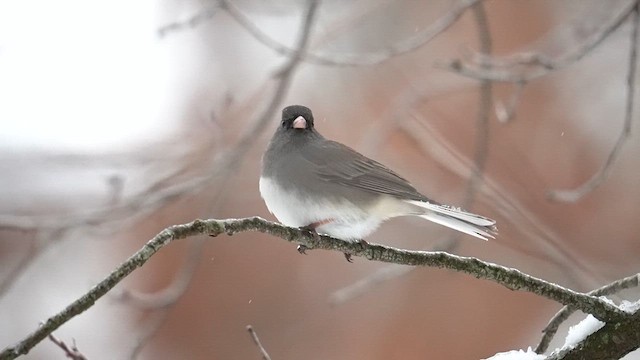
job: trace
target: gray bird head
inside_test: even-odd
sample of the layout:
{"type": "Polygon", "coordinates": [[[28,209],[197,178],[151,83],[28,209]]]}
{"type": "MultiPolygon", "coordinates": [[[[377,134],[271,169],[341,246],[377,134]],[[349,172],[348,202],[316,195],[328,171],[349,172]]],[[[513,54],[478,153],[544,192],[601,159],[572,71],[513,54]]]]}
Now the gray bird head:
{"type": "Polygon", "coordinates": [[[284,108],[282,112],[282,121],[280,130],[298,132],[302,132],[313,131],[314,127],[314,121],[312,113],[310,109],[301,105],[292,105],[284,108]]]}

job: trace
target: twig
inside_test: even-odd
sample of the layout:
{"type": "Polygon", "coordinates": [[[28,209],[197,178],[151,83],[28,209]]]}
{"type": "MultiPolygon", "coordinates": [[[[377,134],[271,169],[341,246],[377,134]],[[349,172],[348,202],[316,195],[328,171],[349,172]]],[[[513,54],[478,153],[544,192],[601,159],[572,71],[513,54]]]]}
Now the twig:
{"type": "Polygon", "coordinates": [[[138,308],[146,310],[162,310],[174,304],[184,294],[188,287],[195,271],[205,243],[203,238],[194,239],[187,252],[183,265],[178,272],[171,284],[158,292],[150,293],[142,293],[126,289],[119,293],[114,295],[116,299],[123,301],[138,308]]]}
{"type": "Polygon", "coordinates": [[[179,31],[187,29],[192,29],[198,26],[202,23],[209,20],[215,16],[218,12],[220,8],[220,2],[216,2],[213,4],[209,5],[194,15],[183,21],[179,21],[173,22],[163,26],[158,29],[158,37],[164,37],[173,32],[179,31]]]}
{"type": "Polygon", "coordinates": [[[171,308],[167,307],[159,310],[152,314],[151,315],[151,319],[146,319],[144,325],[141,329],[137,329],[135,336],[136,336],[137,340],[129,355],[129,359],[133,360],[137,359],[149,340],[152,339],[167,319],[170,309],[171,308]]]}
{"type": "Polygon", "coordinates": [[[168,227],[150,240],[140,249],[104,279],[60,312],[46,320],[43,325],[15,345],[4,349],[0,354],[0,360],[12,359],[26,353],[50,334],[69,320],[90,308],[94,303],[135,270],[143,265],[159,250],[173,241],[197,235],[206,235],[217,236],[223,234],[231,235],[242,232],[255,231],[278,237],[284,240],[306,246],[309,249],[333,250],[376,261],[414,266],[425,266],[449,269],[469,274],[477,278],[493,281],[511,290],[527,291],[563,304],[573,306],[603,321],[615,321],[626,318],[628,314],[596,297],[574,291],[525,274],[517,270],[485,262],[474,258],[457,256],[442,252],[410,251],[371,243],[365,247],[358,243],[345,241],[322,235],[313,234],[300,229],[288,227],[256,217],[219,220],[196,220],[190,223],[168,227]]]}
{"type": "MultiPolygon", "coordinates": [[[[302,57],[304,61],[318,65],[351,67],[356,66],[369,66],[379,64],[398,56],[417,50],[453,25],[464,13],[470,7],[483,0],[461,0],[451,9],[427,28],[410,38],[395,44],[386,50],[378,53],[345,55],[339,57],[303,52],[302,57]]],[[[282,55],[291,56],[296,54],[295,50],[290,48],[267,35],[228,0],[220,0],[221,7],[227,11],[231,17],[259,42],[282,55]]]]}
{"type": "Polygon", "coordinates": [[[548,198],[552,200],[562,202],[575,203],[587,194],[593,191],[607,179],[611,171],[613,165],[617,159],[625,142],[630,135],[633,118],[633,113],[635,89],[635,82],[637,66],[637,43],[639,30],[640,18],[637,2],[632,13],[632,29],[630,37],[630,43],[629,60],[627,78],[627,92],[625,114],[624,122],[622,130],[614,146],[602,167],[586,182],[574,189],[566,190],[552,190],[548,192],[548,198]]]}
{"type": "MultiPolygon", "coordinates": [[[[512,196],[508,196],[503,187],[496,181],[489,176],[484,176],[484,186],[479,189],[486,197],[490,199],[497,214],[510,221],[523,238],[530,239],[535,239],[539,246],[548,249],[543,259],[551,262],[564,270],[565,276],[572,276],[572,280],[576,281],[575,272],[595,277],[592,267],[578,259],[572,251],[566,247],[566,243],[533,212],[528,209],[522,202],[512,196]]],[[[473,164],[469,161],[467,157],[445,140],[445,136],[436,129],[420,114],[416,112],[411,112],[400,125],[407,135],[413,137],[424,152],[448,170],[460,177],[467,177],[473,168],[473,164]]],[[[507,246],[516,247],[520,246],[517,241],[507,243],[500,243],[507,246]]]]}
{"type": "MultiPolygon", "coordinates": [[[[272,75],[276,80],[275,88],[267,106],[263,111],[242,134],[236,144],[216,161],[214,170],[208,181],[216,180],[217,190],[213,191],[210,203],[217,204],[219,199],[224,193],[225,185],[240,167],[244,158],[255,142],[255,138],[261,134],[272,120],[274,115],[279,108],[286,94],[300,61],[300,55],[289,57],[282,67],[272,75]]],[[[166,319],[168,308],[180,299],[188,288],[195,271],[204,241],[199,239],[191,245],[185,263],[172,283],[162,291],[151,294],[144,294],[131,291],[125,291],[120,295],[123,299],[131,301],[135,306],[146,309],[155,309],[162,312],[153,322],[148,325],[131,355],[134,359],[139,353],[145,344],[162,325],[166,319]]],[[[319,1],[315,0],[310,0],[305,10],[295,48],[295,54],[300,54],[304,52],[308,45],[312,27],[315,20],[319,1]]]]}
{"type": "Polygon", "coordinates": [[[501,103],[496,104],[496,116],[499,121],[504,124],[510,122],[515,116],[516,109],[520,102],[521,97],[525,87],[526,83],[522,82],[517,82],[513,84],[514,88],[509,97],[505,105],[501,103]]]}
{"type": "Polygon", "coordinates": [[[67,346],[65,342],[59,339],[52,333],[48,334],[48,339],[50,340],[61,349],[62,349],[66,357],[75,360],[88,360],[79,350],[76,345],[74,340],[72,347],[67,346]]]}
{"type": "MultiPolygon", "coordinates": [[[[488,157],[488,152],[490,137],[489,121],[493,100],[492,84],[490,80],[480,80],[479,103],[476,119],[476,129],[474,155],[474,167],[467,182],[464,197],[460,205],[464,208],[471,208],[481,184],[488,157]]],[[[330,295],[329,301],[333,304],[341,304],[363,294],[368,290],[379,284],[404,275],[412,271],[414,269],[389,265],[378,270],[354,283],[337,290],[330,295]]],[[[492,41],[483,2],[478,2],[473,5],[472,10],[476,24],[481,53],[489,55],[492,51],[492,41]]],[[[444,251],[450,251],[457,246],[459,239],[458,233],[453,233],[434,249],[444,251]]],[[[422,101],[424,97],[420,96],[413,99],[407,106],[413,107],[417,101],[422,101]]]]}
{"type": "MultiPolygon", "coordinates": [[[[290,57],[283,67],[275,72],[274,76],[278,81],[276,88],[272,97],[267,106],[254,123],[241,137],[234,149],[231,150],[233,156],[226,156],[226,160],[224,165],[235,167],[239,166],[237,159],[245,154],[255,142],[256,133],[262,133],[266,127],[273,119],[273,115],[279,108],[291,83],[295,69],[299,66],[303,54],[307,49],[312,26],[315,20],[315,16],[319,0],[310,0],[305,16],[302,23],[302,28],[296,44],[295,50],[292,50],[294,55],[290,57]]],[[[222,1],[223,6],[229,6],[226,2],[222,1]]]]}
{"type": "MultiPolygon", "coordinates": [[[[565,306],[557,313],[553,317],[543,331],[544,335],[534,351],[539,354],[546,352],[551,341],[562,323],[568,319],[576,310],[576,309],[570,306],[565,306]]],[[[615,281],[600,288],[590,292],[587,294],[594,296],[600,296],[609,295],[620,291],[626,289],[639,286],[640,273],[615,281]]]]}
{"type": "Polygon", "coordinates": [[[620,26],[631,13],[636,5],[636,0],[632,0],[619,10],[611,20],[602,26],[601,30],[594,33],[585,41],[579,44],[571,51],[555,59],[551,59],[543,55],[534,53],[518,54],[506,60],[494,60],[486,57],[481,63],[487,65],[493,65],[488,68],[478,68],[457,59],[443,65],[444,68],[464,76],[481,80],[490,80],[500,82],[526,83],[544,76],[554,71],[562,69],[579,61],[599,45],[620,26]],[[524,64],[538,66],[529,72],[514,71],[511,67],[524,64]]]}
{"type": "Polygon", "coordinates": [[[45,245],[39,243],[38,239],[31,239],[30,242],[29,247],[25,255],[22,256],[18,262],[13,268],[9,269],[8,273],[0,282],[0,298],[3,297],[18,279],[20,275],[33,261],[45,246],[45,245]]]}
{"type": "Polygon", "coordinates": [[[263,360],[271,360],[271,358],[266,350],[261,343],[259,339],[257,334],[251,325],[247,325],[247,327],[246,328],[255,344],[258,348],[262,357],[263,360]]]}
{"type": "Polygon", "coordinates": [[[336,290],[331,293],[328,300],[331,305],[340,305],[348,302],[364,294],[380,284],[398,278],[407,274],[416,268],[402,266],[395,264],[391,265],[387,265],[381,268],[377,269],[372,273],[350,284],[336,290]]]}
{"type": "MultiPolygon", "coordinates": [[[[491,80],[481,80],[478,113],[476,117],[476,128],[474,158],[475,171],[472,172],[463,201],[463,206],[467,208],[471,206],[476,196],[479,185],[480,186],[488,157],[490,138],[489,120],[493,103],[492,84],[491,80]]],[[[473,8],[474,17],[477,27],[477,32],[479,40],[481,53],[487,55],[491,53],[492,49],[492,40],[485,10],[483,3],[478,3],[473,8]]]]}

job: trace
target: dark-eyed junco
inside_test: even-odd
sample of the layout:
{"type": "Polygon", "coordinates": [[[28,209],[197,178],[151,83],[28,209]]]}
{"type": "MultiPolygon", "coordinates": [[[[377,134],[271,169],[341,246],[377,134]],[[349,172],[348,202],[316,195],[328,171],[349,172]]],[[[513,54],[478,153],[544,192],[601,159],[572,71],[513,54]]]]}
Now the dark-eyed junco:
{"type": "Polygon", "coordinates": [[[260,192],[269,210],[284,225],[304,228],[344,240],[359,241],[370,234],[385,220],[393,217],[411,215],[418,216],[484,240],[495,237],[496,229],[494,220],[435,202],[420,193],[406,180],[380,163],[368,158],[340,143],[326,139],[316,131],[311,110],[305,106],[293,105],[283,109],[281,122],[272,138],[264,155],[260,180],[260,192]]]}

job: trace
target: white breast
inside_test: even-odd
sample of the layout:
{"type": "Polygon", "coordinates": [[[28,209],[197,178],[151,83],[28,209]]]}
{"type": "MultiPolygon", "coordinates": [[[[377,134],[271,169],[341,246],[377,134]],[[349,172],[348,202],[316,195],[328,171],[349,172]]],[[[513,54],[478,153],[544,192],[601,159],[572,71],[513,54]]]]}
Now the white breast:
{"type": "Polygon", "coordinates": [[[344,199],[338,202],[321,199],[313,199],[297,193],[291,189],[284,189],[271,179],[262,177],[259,184],[261,195],[270,211],[284,225],[295,227],[302,227],[317,222],[333,219],[333,221],[317,228],[317,232],[345,240],[357,240],[365,238],[377,228],[381,222],[389,218],[407,214],[407,203],[385,196],[381,196],[380,201],[371,208],[365,210],[344,199]]]}

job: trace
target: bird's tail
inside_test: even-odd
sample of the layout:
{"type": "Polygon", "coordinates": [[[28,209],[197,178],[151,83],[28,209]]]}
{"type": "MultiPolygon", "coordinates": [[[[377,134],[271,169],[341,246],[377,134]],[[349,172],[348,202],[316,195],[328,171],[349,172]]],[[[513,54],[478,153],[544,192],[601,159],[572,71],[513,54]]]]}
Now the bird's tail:
{"type": "Polygon", "coordinates": [[[417,215],[436,223],[470,235],[484,240],[493,239],[497,234],[496,221],[482,216],[467,212],[459,208],[419,201],[409,201],[413,204],[425,209],[425,213],[417,215]]]}

